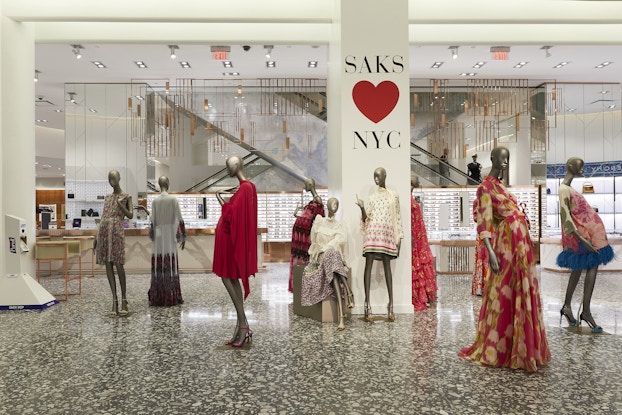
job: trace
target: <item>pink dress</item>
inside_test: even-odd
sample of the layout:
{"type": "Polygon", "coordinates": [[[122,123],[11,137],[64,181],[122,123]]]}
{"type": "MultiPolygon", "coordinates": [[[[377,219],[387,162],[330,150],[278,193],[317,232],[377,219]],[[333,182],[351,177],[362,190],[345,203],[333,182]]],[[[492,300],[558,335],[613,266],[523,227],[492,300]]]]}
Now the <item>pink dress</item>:
{"type": "Polygon", "coordinates": [[[378,191],[370,196],[369,202],[365,209],[367,216],[366,220],[362,223],[361,227],[364,234],[363,256],[383,254],[393,257],[398,257],[398,249],[397,244],[404,235],[402,227],[399,203],[399,197],[397,193],[383,187],[378,187],[378,191]]]}
{"type": "MultiPolygon", "coordinates": [[[[474,267],[472,275],[472,289],[471,294],[481,296],[482,294],[490,273],[489,257],[487,248],[481,238],[477,235],[476,240],[474,267]]],[[[476,199],[473,204],[473,217],[475,222],[477,222],[477,216],[478,204],[476,199]]]]}
{"type": "Polygon", "coordinates": [[[293,266],[307,264],[309,257],[308,251],[311,244],[311,230],[317,214],[324,218],[325,214],[323,203],[313,200],[306,205],[301,213],[296,219],[292,231],[290,265],[288,289],[293,293],[293,266]]]}
{"type": "Polygon", "coordinates": [[[540,296],[531,240],[525,215],[518,208],[515,197],[510,193],[499,179],[487,176],[479,186],[477,192],[478,205],[477,218],[479,238],[491,238],[491,243],[499,263],[499,273],[491,273],[487,288],[484,292],[477,326],[475,342],[459,352],[459,356],[473,360],[485,365],[496,367],[506,367],[534,372],[541,366],[547,364],[551,357],[543,322],[540,296]]]}
{"type": "Polygon", "coordinates": [[[127,193],[123,192],[118,195],[111,193],[105,197],[104,206],[101,220],[99,224],[97,234],[96,263],[103,265],[109,262],[122,265],[125,263],[124,256],[125,252],[124,235],[124,214],[116,203],[117,198],[123,202],[127,201],[131,196],[127,193]]]}
{"type": "Polygon", "coordinates": [[[428,306],[428,304],[436,300],[436,293],[438,289],[436,281],[436,273],[434,267],[434,259],[428,241],[426,230],[420,205],[415,198],[411,196],[411,226],[412,248],[412,301],[415,311],[425,310],[428,306]]]}

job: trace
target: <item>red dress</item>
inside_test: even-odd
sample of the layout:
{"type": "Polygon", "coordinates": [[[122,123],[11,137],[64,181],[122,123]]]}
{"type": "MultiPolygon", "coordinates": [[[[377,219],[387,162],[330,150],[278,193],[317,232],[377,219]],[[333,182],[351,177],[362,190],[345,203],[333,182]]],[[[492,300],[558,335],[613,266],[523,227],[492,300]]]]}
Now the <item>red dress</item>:
{"type": "Polygon", "coordinates": [[[293,267],[296,265],[307,264],[309,257],[308,251],[311,244],[311,229],[316,215],[325,216],[323,203],[313,200],[305,206],[305,207],[300,215],[296,219],[292,230],[290,266],[288,290],[293,293],[293,267]]]}
{"type": "Polygon", "coordinates": [[[411,195],[411,226],[412,248],[412,302],[416,311],[420,311],[426,309],[428,304],[436,300],[437,285],[432,252],[428,243],[427,234],[420,205],[411,195]]]}
{"type": "Polygon", "coordinates": [[[258,271],[257,264],[257,197],[255,185],[249,181],[241,180],[239,188],[236,192],[222,207],[222,214],[216,227],[214,253],[213,272],[221,278],[241,279],[244,289],[244,299],[250,294],[249,277],[258,271]]]}

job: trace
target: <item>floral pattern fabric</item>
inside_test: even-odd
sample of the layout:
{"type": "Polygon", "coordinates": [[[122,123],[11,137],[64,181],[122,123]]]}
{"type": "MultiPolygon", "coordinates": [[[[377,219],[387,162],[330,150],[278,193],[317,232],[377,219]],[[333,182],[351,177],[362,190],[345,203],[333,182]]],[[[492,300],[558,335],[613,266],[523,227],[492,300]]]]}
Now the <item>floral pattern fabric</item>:
{"type": "Polygon", "coordinates": [[[378,187],[378,191],[370,196],[369,202],[365,209],[367,217],[362,224],[362,230],[364,234],[363,256],[370,254],[384,254],[394,257],[398,257],[398,249],[397,245],[404,235],[402,227],[401,217],[399,203],[399,197],[397,193],[383,187],[378,187]]]}
{"type": "Polygon", "coordinates": [[[292,231],[290,264],[288,290],[293,293],[293,269],[295,265],[299,265],[306,264],[309,260],[309,255],[308,251],[311,244],[311,230],[316,216],[324,217],[325,213],[323,203],[313,200],[306,205],[301,213],[296,219],[292,231]]]}
{"type": "Polygon", "coordinates": [[[524,213],[518,208],[515,197],[510,193],[499,179],[487,176],[477,190],[478,207],[477,214],[477,228],[480,238],[491,238],[491,243],[499,263],[499,273],[491,273],[487,286],[484,290],[477,328],[475,341],[472,345],[461,350],[458,355],[488,366],[514,368],[534,372],[541,366],[547,364],[551,357],[543,322],[540,296],[532,246],[524,213]]]}
{"type": "Polygon", "coordinates": [[[130,197],[129,193],[121,192],[119,195],[112,193],[106,196],[104,202],[104,207],[101,220],[99,224],[97,235],[96,262],[98,264],[104,265],[109,262],[121,265],[125,264],[124,222],[124,214],[117,204],[117,197],[121,202],[126,202],[130,197]]]}
{"type": "MultiPolygon", "coordinates": [[[[481,296],[486,283],[490,274],[489,258],[488,251],[482,239],[477,235],[476,240],[474,267],[472,275],[472,289],[471,294],[481,296]]],[[[476,223],[477,221],[478,201],[476,199],[473,204],[473,218],[476,223]]]]}
{"type": "Polygon", "coordinates": [[[415,198],[411,196],[411,227],[412,249],[412,261],[411,265],[412,277],[412,301],[415,311],[425,310],[429,304],[435,301],[438,288],[436,281],[436,272],[434,268],[434,259],[428,242],[427,233],[420,205],[415,198]]]}

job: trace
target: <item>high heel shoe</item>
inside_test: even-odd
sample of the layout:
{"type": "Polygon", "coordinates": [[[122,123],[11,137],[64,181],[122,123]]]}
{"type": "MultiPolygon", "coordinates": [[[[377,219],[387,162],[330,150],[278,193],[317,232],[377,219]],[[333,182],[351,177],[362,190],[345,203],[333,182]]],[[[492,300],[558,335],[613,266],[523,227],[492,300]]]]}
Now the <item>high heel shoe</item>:
{"type": "Polygon", "coordinates": [[[353,293],[349,293],[347,296],[347,307],[351,309],[355,307],[354,297],[353,293]]]}
{"type": "Polygon", "coordinates": [[[569,306],[564,305],[561,309],[560,312],[560,323],[561,325],[562,317],[565,317],[570,327],[576,327],[578,324],[577,320],[575,319],[569,306]]]}
{"type": "Polygon", "coordinates": [[[123,298],[122,297],[121,304],[121,310],[119,310],[118,314],[121,316],[127,316],[129,313],[128,303],[127,299],[123,298]]]}
{"type": "Polygon", "coordinates": [[[388,320],[391,321],[395,321],[395,315],[393,311],[393,304],[391,303],[389,303],[387,307],[388,311],[388,320]]]}
{"type": "Polygon", "coordinates": [[[246,342],[252,342],[252,338],[253,334],[252,330],[247,326],[248,327],[242,327],[238,333],[245,331],[247,332],[245,334],[242,338],[240,334],[238,341],[231,344],[234,347],[240,348],[243,347],[246,342]]]}
{"type": "Polygon", "coordinates": [[[225,345],[233,345],[233,344],[238,337],[239,327],[239,326],[240,325],[236,324],[233,336],[230,340],[226,341],[225,345]]]}
{"type": "Polygon", "coordinates": [[[580,315],[580,320],[585,321],[591,329],[592,334],[593,333],[600,333],[603,331],[602,327],[596,324],[591,315],[592,314],[586,314],[585,317],[582,311],[580,315]]]}
{"type": "Polygon", "coordinates": [[[337,327],[339,331],[340,330],[345,330],[346,327],[344,321],[344,317],[342,314],[339,319],[339,323],[337,327]]]}
{"type": "Polygon", "coordinates": [[[364,309],[364,316],[365,320],[369,322],[373,322],[373,317],[371,307],[366,303],[365,302],[364,309]]]}
{"type": "Polygon", "coordinates": [[[118,305],[118,300],[113,300],[112,312],[111,310],[108,314],[110,316],[115,316],[119,314],[118,305]]]}

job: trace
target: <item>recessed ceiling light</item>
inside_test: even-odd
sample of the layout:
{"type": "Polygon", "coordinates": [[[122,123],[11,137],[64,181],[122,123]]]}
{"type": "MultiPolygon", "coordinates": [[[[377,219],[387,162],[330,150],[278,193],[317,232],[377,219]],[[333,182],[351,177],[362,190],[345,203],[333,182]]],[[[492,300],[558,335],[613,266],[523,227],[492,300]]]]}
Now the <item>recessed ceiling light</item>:
{"type": "Polygon", "coordinates": [[[616,104],[612,104],[607,107],[610,109],[612,109],[616,107],[616,104]]]}
{"type": "Polygon", "coordinates": [[[190,62],[183,61],[181,63],[180,61],[180,66],[185,69],[191,68],[190,64],[188,63],[190,62]]]}
{"type": "Polygon", "coordinates": [[[470,77],[477,75],[476,73],[461,73],[460,76],[472,76],[470,77]]]}
{"type": "Polygon", "coordinates": [[[239,74],[239,72],[227,72],[223,73],[223,76],[238,76],[239,74]]]}
{"type": "Polygon", "coordinates": [[[54,112],[58,113],[62,113],[64,111],[60,109],[55,109],[54,112]]]}
{"type": "Polygon", "coordinates": [[[472,67],[476,69],[480,68],[486,64],[486,62],[478,62],[472,67]]]}
{"type": "Polygon", "coordinates": [[[567,65],[570,62],[564,62],[566,61],[562,62],[553,67],[554,69],[558,68],[561,68],[567,65]]]}
{"type": "Polygon", "coordinates": [[[520,62],[513,67],[515,68],[521,68],[527,64],[529,62],[520,62]]]}
{"type": "Polygon", "coordinates": [[[232,68],[233,66],[231,61],[223,61],[223,66],[226,68],[232,68]]]}
{"type": "Polygon", "coordinates": [[[432,66],[430,67],[434,69],[440,68],[443,64],[445,62],[434,62],[432,66]]]}
{"type": "Polygon", "coordinates": [[[604,95],[605,94],[609,93],[611,91],[603,90],[599,92],[604,95]]]}
{"type": "Polygon", "coordinates": [[[99,112],[97,110],[93,108],[89,108],[89,110],[91,113],[95,113],[99,112]]]}
{"type": "Polygon", "coordinates": [[[270,68],[275,68],[276,66],[276,62],[274,61],[267,61],[266,64],[267,67],[270,68]]]}
{"type": "Polygon", "coordinates": [[[49,122],[45,119],[37,119],[36,122],[41,123],[46,123],[49,122]]]}
{"type": "Polygon", "coordinates": [[[137,95],[134,97],[141,101],[144,100],[144,96],[143,98],[141,95],[137,95]]]}
{"type": "Polygon", "coordinates": [[[603,68],[613,63],[614,62],[605,61],[607,62],[604,62],[596,66],[595,68],[603,68]]]}
{"type": "Polygon", "coordinates": [[[308,63],[308,67],[311,68],[317,68],[318,62],[316,61],[309,61],[308,63]]]}
{"type": "Polygon", "coordinates": [[[103,69],[107,67],[102,63],[103,62],[98,61],[91,61],[91,63],[95,65],[98,68],[103,69]]]}
{"type": "Polygon", "coordinates": [[[576,108],[570,108],[566,111],[569,112],[575,112],[576,110],[576,108]]]}
{"type": "Polygon", "coordinates": [[[147,68],[147,65],[142,61],[136,61],[133,63],[135,63],[137,67],[142,69],[147,68]]]}

